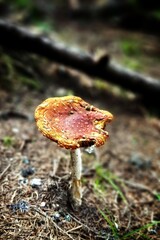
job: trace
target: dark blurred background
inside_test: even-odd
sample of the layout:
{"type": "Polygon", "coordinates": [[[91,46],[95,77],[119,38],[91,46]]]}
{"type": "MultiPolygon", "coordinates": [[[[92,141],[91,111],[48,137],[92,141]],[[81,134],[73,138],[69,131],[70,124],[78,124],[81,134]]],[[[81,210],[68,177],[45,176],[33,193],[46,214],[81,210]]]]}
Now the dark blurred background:
{"type": "MultiPolygon", "coordinates": [[[[160,43],[159,39],[160,31],[160,2],[156,1],[142,0],[83,0],[70,0],[66,1],[50,0],[14,0],[0,0],[0,17],[7,22],[11,22],[17,26],[22,26],[36,34],[48,37],[58,42],[62,42],[69,46],[94,55],[95,59],[104,54],[109,54],[112,59],[124,67],[149,76],[160,79],[160,71],[159,67],[160,61],[160,43]]],[[[0,48],[1,60],[0,70],[1,76],[0,87],[12,90],[19,85],[24,85],[32,89],[36,88],[43,91],[44,87],[44,79],[58,79],[58,84],[69,89],[67,90],[75,92],[75,81],[75,75],[62,66],[53,65],[42,58],[38,58],[25,54],[20,54],[14,51],[0,48]],[[64,79],[68,79],[67,83],[64,79]]],[[[120,87],[109,85],[100,79],[95,79],[94,85],[101,90],[109,91],[124,97],[128,96],[132,98],[134,94],[127,91],[120,87]]],[[[83,81],[79,80],[79,90],[74,93],[79,94],[84,94],[82,83],[90,85],[94,83],[87,77],[82,77],[83,81]]],[[[10,39],[11,42],[16,39],[10,39]]]]}

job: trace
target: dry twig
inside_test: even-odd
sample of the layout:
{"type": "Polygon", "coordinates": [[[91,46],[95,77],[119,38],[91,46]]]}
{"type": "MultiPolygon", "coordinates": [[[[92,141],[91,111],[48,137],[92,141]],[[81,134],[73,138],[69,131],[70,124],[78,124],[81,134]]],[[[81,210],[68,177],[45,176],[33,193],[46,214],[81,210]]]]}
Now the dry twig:
{"type": "Polygon", "coordinates": [[[34,211],[38,213],[42,216],[49,220],[54,226],[54,227],[60,231],[62,233],[66,235],[71,239],[74,240],[70,234],[68,234],[68,232],[64,230],[53,221],[54,220],[43,211],[35,207],[31,206],[31,207],[34,211]]]}
{"type": "Polygon", "coordinates": [[[134,188],[140,189],[141,190],[146,191],[152,195],[154,198],[155,196],[155,192],[153,191],[148,187],[144,185],[139,183],[133,182],[126,180],[123,179],[122,182],[123,182],[129,186],[130,186],[134,188]]]}
{"type": "Polygon", "coordinates": [[[11,165],[12,164],[8,164],[7,166],[0,175],[0,181],[4,178],[8,170],[10,169],[11,165]]]}
{"type": "Polygon", "coordinates": [[[17,51],[25,51],[29,53],[33,53],[47,58],[60,64],[62,64],[72,68],[83,72],[86,74],[94,77],[98,77],[114,84],[116,84],[135,93],[139,94],[148,99],[148,95],[152,97],[148,100],[157,102],[159,100],[160,92],[160,81],[156,79],[139,74],[130,70],[126,69],[119,65],[110,61],[110,57],[106,54],[96,61],[93,56],[89,54],[78,51],[73,50],[63,45],[50,40],[50,39],[35,35],[25,29],[23,29],[7,22],[0,20],[0,33],[1,31],[0,45],[9,48],[13,49],[17,51]]]}

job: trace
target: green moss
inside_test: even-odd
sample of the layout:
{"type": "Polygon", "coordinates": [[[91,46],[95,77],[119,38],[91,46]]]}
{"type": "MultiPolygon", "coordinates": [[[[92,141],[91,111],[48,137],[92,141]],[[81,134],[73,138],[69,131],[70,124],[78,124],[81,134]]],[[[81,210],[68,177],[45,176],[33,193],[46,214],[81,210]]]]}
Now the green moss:
{"type": "Polygon", "coordinates": [[[39,29],[41,32],[46,33],[50,33],[54,28],[53,20],[52,23],[45,21],[37,21],[39,20],[35,21],[34,22],[35,27],[39,29]]]}
{"type": "Polygon", "coordinates": [[[16,1],[9,0],[9,3],[13,6],[19,9],[28,9],[32,7],[33,6],[33,2],[35,1],[29,0],[14,0],[16,1]]]}
{"type": "Polygon", "coordinates": [[[94,85],[97,89],[102,90],[106,90],[108,87],[107,83],[105,81],[98,79],[97,79],[94,81],[94,85]]]}
{"type": "Polygon", "coordinates": [[[123,40],[120,44],[120,46],[124,54],[128,56],[136,56],[140,55],[141,51],[140,49],[140,45],[139,42],[131,40],[123,40]]]}
{"type": "Polygon", "coordinates": [[[160,201],[160,193],[157,193],[156,196],[157,200],[160,201]]]}
{"type": "Polygon", "coordinates": [[[100,193],[104,194],[102,193],[104,193],[106,189],[100,178],[97,177],[95,180],[93,185],[95,192],[99,194],[100,193]]]}
{"type": "Polygon", "coordinates": [[[160,20],[160,10],[156,10],[152,12],[151,15],[153,17],[157,19],[158,20],[160,20]]]}
{"type": "Polygon", "coordinates": [[[37,80],[35,79],[30,78],[23,76],[19,76],[18,80],[19,82],[20,83],[24,85],[33,90],[40,90],[42,87],[41,83],[37,80]]]}
{"type": "Polygon", "coordinates": [[[130,69],[138,71],[143,69],[142,65],[139,59],[138,58],[136,59],[125,57],[122,61],[125,66],[130,69]]]}
{"type": "MultiPolygon", "coordinates": [[[[24,86],[26,86],[32,90],[41,90],[42,88],[42,83],[37,79],[33,79],[31,75],[31,77],[28,77],[26,73],[21,70],[22,69],[17,68],[18,65],[17,64],[18,60],[13,59],[10,55],[8,55],[0,49],[0,88],[9,91],[13,91],[18,89],[24,86]]],[[[22,63],[21,61],[22,68],[27,69],[27,65],[24,64],[26,64],[25,61],[23,63],[23,55],[22,58],[22,63]]],[[[32,68],[34,63],[34,61],[32,64],[32,68]]]]}
{"type": "Polygon", "coordinates": [[[9,147],[11,147],[13,145],[14,141],[14,139],[10,136],[5,136],[2,140],[2,141],[4,145],[4,146],[9,147]]]}
{"type": "Polygon", "coordinates": [[[9,57],[9,56],[5,54],[0,50],[0,81],[1,79],[0,84],[0,88],[8,90],[12,90],[13,88],[14,71],[13,65],[11,57],[9,57]]]}

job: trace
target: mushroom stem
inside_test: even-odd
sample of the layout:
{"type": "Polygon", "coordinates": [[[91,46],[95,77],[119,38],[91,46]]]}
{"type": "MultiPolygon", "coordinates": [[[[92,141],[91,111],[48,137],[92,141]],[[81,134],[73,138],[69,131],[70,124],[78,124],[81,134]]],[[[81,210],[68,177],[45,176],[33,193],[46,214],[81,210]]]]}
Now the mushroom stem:
{"type": "Polygon", "coordinates": [[[74,150],[71,150],[71,157],[72,175],[72,179],[71,192],[73,203],[76,206],[80,206],[82,201],[81,199],[82,197],[81,177],[82,167],[82,161],[80,148],[78,148],[74,150]]]}

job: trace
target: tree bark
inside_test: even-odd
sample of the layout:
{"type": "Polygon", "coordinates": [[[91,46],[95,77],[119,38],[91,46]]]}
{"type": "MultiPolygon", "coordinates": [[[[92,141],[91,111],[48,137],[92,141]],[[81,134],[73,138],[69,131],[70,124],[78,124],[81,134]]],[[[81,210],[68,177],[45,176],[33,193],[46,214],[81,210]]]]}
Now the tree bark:
{"type": "Polygon", "coordinates": [[[0,21],[0,45],[7,48],[12,49],[19,51],[24,51],[35,54],[39,55],[55,62],[77,70],[82,72],[88,75],[93,77],[97,77],[103,79],[108,82],[115,84],[124,88],[140,95],[151,101],[158,101],[160,97],[160,80],[155,79],[147,76],[142,75],[133,71],[126,69],[111,61],[110,60],[109,56],[106,55],[96,61],[92,55],[78,51],[76,51],[61,44],[53,41],[45,37],[39,36],[27,31],[27,30],[1,20],[0,21]]]}

